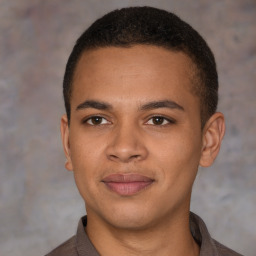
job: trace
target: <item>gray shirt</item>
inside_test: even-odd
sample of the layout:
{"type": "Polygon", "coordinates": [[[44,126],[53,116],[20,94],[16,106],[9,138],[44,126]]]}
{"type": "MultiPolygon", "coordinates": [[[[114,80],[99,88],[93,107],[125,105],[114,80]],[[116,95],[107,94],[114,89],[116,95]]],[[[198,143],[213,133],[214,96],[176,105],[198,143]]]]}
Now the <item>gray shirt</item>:
{"type": "MultiPolygon", "coordinates": [[[[243,256],[228,248],[211,238],[206,226],[202,219],[194,213],[190,213],[190,226],[191,232],[194,238],[200,246],[200,256],[243,256]]],[[[85,215],[80,220],[78,225],[77,234],[59,246],[47,255],[45,256],[100,256],[99,254],[89,239],[85,231],[85,227],[87,223],[87,219],[85,215]]]]}

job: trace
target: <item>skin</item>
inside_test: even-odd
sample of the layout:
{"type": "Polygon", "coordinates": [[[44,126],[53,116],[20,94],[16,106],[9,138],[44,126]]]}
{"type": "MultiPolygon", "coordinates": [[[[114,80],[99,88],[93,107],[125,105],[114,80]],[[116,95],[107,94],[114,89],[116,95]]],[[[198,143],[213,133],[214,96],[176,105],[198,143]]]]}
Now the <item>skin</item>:
{"type": "Polygon", "coordinates": [[[218,154],[225,128],[223,115],[217,112],[209,119],[202,130],[201,126],[199,98],[193,94],[191,89],[193,77],[194,64],[188,56],[180,52],[175,52],[158,47],[137,45],[130,48],[108,47],[85,52],[79,62],[75,72],[72,88],[70,126],[65,115],[61,118],[61,130],[64,149],[67,160],[66,168],[73,172],[78,189],[86,204],[88,222],[86,231],[91,241],[101,255],[171,255],[199,255],[199,248],[191,236],[189,228],[189,211],[192,186],[198,170],[198,166],[210,166],[218,154]],[[148,186],[134,193],[126,187],[127,194],[121,194],[112,190],[103,182],[105,178],[112,174],[129,175],[141,175],[153,181],[148,186]],[[161,102],[161,104],[152,104],[152,102],[161,102]]]}

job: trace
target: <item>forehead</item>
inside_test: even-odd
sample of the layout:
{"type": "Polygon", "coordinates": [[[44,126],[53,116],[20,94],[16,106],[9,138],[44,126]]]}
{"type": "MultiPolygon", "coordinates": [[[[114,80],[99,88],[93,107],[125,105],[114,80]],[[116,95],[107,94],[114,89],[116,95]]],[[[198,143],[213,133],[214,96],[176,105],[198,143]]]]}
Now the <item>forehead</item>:
{"type": "Polygon", "coordinates": [[[108,68],[109,63],[110,64],[118,66],[122,63],[122,64],[126,65],[127,72],[132,72],[132,68],[136,66],[136,62],[139,66],[139,64],[148,64],[147,68],[151,67],[154,68],[154,64],[160,68],[164,67],[168,68],[175,63],[179,66],[179,72],[185,71],[187,72],[195,68],[195,64],[187,54],[181,51],[176,51],[158,46],[146,45],[137,45],[129,47],[105,47],[88,50],[84,51],[81,56],[76,67],[74,74],[74,80],[81,69],[86,68],[98,68],[96,69],[108,68]]]}
{"type": "Polygon", "coordinates": [[[164,94],[168,91],[172,94],[180,94],[181,98],[183,92],[191,92],[193,85],[195,65],[189,57],[184,52],[175,52],[161,47],[153,46],[137,45],[129,48],[112,47],[101,48],[93,50],[85,51],[82,55],[77,65],[73,79],[72,98],[76,96],[81,97],[84,93],[88,97],[94,96],[105,91],[108,94],[110,90],[113,96],[119,97],[123,94],[125,99],[129,93],[131,99],[132,92],[135,91],[139,95],[145,95],[154,97],[159,94],[164,94]]]}

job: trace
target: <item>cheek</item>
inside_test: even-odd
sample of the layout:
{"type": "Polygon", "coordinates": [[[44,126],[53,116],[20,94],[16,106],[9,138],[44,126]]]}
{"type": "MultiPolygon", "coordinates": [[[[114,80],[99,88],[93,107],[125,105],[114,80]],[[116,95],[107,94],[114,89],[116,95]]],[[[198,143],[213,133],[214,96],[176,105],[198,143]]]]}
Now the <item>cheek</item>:
{"type": "Polygon", "coordinates": [[[156,154],[160,164],[164,170],[164,175],[168,176],[168,180],[177,180],[177,176],[178,177],[186,178],[187,177],[191,179],[196,173],[198,168],[201,152],[201,142],[200,135],[193,135],[192,133],[188,133],[184,136],[187,133],[182,133],[181,132],[182,136],[176,134],[175,136],[171,136],[163,141],[162,143],[158,143],[155,149],[155,154],[156,154]]]}
{"type": "Polygon", "coordinates": [[[91,190],[92,188],[100,178],[100,170],[102,165],[100,159],[102,159],[102,147],[95,144],[95,140],[81,136],[73,136],[70,140],[71,161],[72,161],[74,175],[77,186],[81,194],[85,191],[91,190]]]}
{"type": "Polygon", "coordinates": [[[74,153],[72,157],[73,168],[73,172],[76,185],[79,192],[84,201],[89,204],[95,201],[95,197],[98,193],[98,186],[100,178],[100,171],[101,166],[97,156],[96,156],[94,151],[84,149],[84,147],[80,147],[82,149],[76,148],[77,152],[77,154],[74,153]]]}
{"type": "Polygon", "coordinates": [[[77,129],[77,132],[71,133],[70,138],[70,144],[71,158],[73,166],[75,171],[81,171],[87,167],[86,169],[90,169],[93,165],[97,163],[99,156],[101,153],[101,144],[97,143],[97,141],[91,136],[87,136],[84,132],[77,129]]]}

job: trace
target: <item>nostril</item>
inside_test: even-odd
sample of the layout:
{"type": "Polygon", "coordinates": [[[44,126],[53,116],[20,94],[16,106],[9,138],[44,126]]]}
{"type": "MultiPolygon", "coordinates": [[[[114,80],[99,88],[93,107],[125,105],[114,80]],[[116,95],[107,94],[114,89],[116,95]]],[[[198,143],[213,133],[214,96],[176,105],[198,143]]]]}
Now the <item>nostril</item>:
{"type": "Polygon", "coordinates": [[[119,158],[115,155],[109,155],[110,158],[114,159],[118,159],[119,158]]]}
{"type": "Polygon", "coordinates": [[[140,154],[132,155],[128,156],[130,155],[120,155],[110,154],[108,157],[110,160],[115,161],[129,162],[133,160],[137,160],[140,159],[141,155],[140,157],[140,154]]]}

